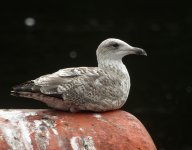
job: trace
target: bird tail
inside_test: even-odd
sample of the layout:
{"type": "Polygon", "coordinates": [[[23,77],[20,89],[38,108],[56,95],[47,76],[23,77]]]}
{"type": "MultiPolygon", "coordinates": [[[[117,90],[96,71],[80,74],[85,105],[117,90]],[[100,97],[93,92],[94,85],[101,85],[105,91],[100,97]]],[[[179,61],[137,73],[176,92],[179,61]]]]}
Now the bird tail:
{"type": "Polygon", "coordinates": [[[19,96],[14,94],[14,93],[25,92],[33,92],[33,93],[41,91],[40,90],[40,86],[35,85],[34,82],[35,81],[28,81],[26,82],[16,86],[12,87],[11,95],[17,96],[19,96]]]}
{"type": "Polygon", "coordinates": [[[49,95],[41,93],[40,90],[41,86],[39,86],[35,85],[33,81],[29,81],[22,84],[12,87],[12,90],[10,94],[13,96],[20,97],[31,98],[42,102],[46,104],[50,107],[66,111],[69,111],[72,104],[68,101],[63,101],[62,99],[62,95],[55,95],[53,94],[49,95]]]}

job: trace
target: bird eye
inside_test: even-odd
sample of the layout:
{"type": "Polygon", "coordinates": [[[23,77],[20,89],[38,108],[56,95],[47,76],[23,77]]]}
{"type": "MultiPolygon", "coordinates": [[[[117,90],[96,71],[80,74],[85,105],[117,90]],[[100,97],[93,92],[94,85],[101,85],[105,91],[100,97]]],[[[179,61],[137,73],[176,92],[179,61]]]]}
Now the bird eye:
{"type": "Polygon", "coordinates": [[[116,48],[120,46],[119,45],[118,43],[115,43],[111,45],[116,48]]]}

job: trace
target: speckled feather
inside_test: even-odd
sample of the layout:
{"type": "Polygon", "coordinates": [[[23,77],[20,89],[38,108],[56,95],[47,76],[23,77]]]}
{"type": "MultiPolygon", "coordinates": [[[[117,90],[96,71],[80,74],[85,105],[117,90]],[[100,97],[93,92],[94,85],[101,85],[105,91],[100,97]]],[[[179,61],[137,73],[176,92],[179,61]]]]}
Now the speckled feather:
{"type": "Polygon", "coordinates": [[[117,109],[121,108],[126,101],[129,93],[130,85],[130,80],[128,72],[125,66],[122,62],[122,57],[128,54],[129,50],[134,48],[122,41],[117,39],[108,39],[101,43],[97,50],[98,67],[88,67],[70,68],[62,69],[52,74],[45,75],[18,86],[13,87],[12,95],[17,96],[31,98],[41,101],[45,103],[49,106],[54,108],[72,112],[77,111],[85,110],[96,111],[105,111],[117,109]],[[114,43],[120,46],[117,48],[113,47],[114,43]]]}

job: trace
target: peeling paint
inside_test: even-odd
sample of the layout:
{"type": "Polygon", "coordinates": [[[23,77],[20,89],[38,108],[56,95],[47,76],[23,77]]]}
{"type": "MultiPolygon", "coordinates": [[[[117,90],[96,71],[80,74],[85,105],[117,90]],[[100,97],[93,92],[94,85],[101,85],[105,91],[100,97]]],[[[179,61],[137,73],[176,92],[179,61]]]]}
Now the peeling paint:
{"type": "Polygon", "coordinates": [[[16,132],[11,130],[11,129],[8,128],[4,126],[2,128],[1,126],[2,133],[3,131],[4,139],[5,139],[7,143],[10,147],[12,150],[18,150],[16,149],[24,150],[24,146],[22,142],[19,141],[21,140],[19,140],[16,132]]]}
{"type": "Polygon", "coordinates": [[[47,145],[49,145],[50,136],[49,129],[51,129],[54,134],[58,136],[58,133],[54,126],[56,126],[54,120],[56,118],[51,119],[52,116],[47,116],[41,120],[35,120],[31,123],[27,121],[27,117],[37,115],[37,113],[35,112],[25,112],[17,110],[12,111],[6,110],[0,110],[0,118],[3,118],[4,122],[2,122],[0,128],[2,131],[3,135],[2,135],[5,140],[12,150],[33,150],[32,142],[31,139],[30,135],[33,131],[35,134],[35,140],[39,149],[43,150],[46,149],[47,145]],[[33,126],[30,125],[34,124],[33,125],[33,126]]]}
{"type": "Polygon", "coordinates": [[[56,135],[58,135],[58,133],[56,129],[52,128],[53,133],[56,135]]]}
{"type": "Polygon", "coordinates": [[[37,142],[38,149],[42,150],[46,150],[47,146],[49,145],[50,135],[49,131],[46,125],[44,123],[43,125],[43,120],[34,120],[35,129],[34,127],[35,138],[36,144],[37,142]]]}
{"type": "Polygon", "coordinates": [[[7,143],[10,147],[11,149],[16,150],[20,149],[21,150],[33,150],[33,148],[30,136],[29,125],[28,121],[26,119],[27,116],[35,115],[37,113],[33,112],[27,113],[26,112],[24,113],[20,111],[14,110],[16,111],[1,110],[0,113],[0,118],[6,119],[5,120],[5,122],[2,122],[0,128],[3,134],[3,136],[7,143]],[[7,124],[8,120],[11,123],[7,124]]]}
{"type": "Polygon", "coordinates": [[[75,136],[71,138],[70,141],[71,146],[73,150],[81,150],[79,149],[84,150],[96,150],[96,147],[95,149],[93,138],[90,136],[81,137],[79,136],[75,136]]]}
{"type": "Polygon", "coordinates": [[[52,118],[52,116],[49,116],[48,115],[44,116],[41,120],[34,120],[34,125],[35,139],[39,149],[43,150],[46,149],[49,144],[50,140],[50,129],[54,134],[54,135],[58,136],[58,132],[56,128],[56,125],[54,119],[55,121],[56,117],[52,118]]]}
{"type": "Polygon", "coordinates": [[[38,120],[34,120],[34,124],[36,129],[42,124],[42,121],[38,120]]]}
{"type": "Polygon", "coordinates": [[[58,118],[54,116],[53,117],[47,116],[48,117],[44,118],[43,122],[46,126],[50,128],[55,135],[59,135],[58,134],[56,127],[56,124],[54,120],[55,120],[58,118]]]}
{"type": "Polygon", "coordinates": [[[96,150],[96,147],[95,149],[93,138],[90,136],[86,136],[84,139],[84,143],[83,144],[86,150],[96,150]]]}
{"type": "Polygon", "coordinates": [[[79,150],[79,146],[80,147],[78,142],[76,141],[81,138],[79,137],[72,137],[70,140],[71,146],[73,150],[79,150]]]}
{"type": "Polygon", "coordinates": [[[28,122],[24,121],[20,121],[19,123],[20,129],[22,135],[24,146],[25,144],[26,149],[33,149],[32,144],[32,142],[30,136],[30,132],[28,128],[29,127],[28,122]]]}
{"type": "Polygon", "coordinates": [[[91,150],[111,148],[120,149],[129,149],[134,150],[139,148],[143,150],[157,150],[150,136],[144,127],[138,119],[133,116],[129,115],[129,118],[127,117],[129,113],[120,110],[104,113],[79,113],[73,114],[65,112],[56,111],[50,110],[20,110],[0,110],[0,143],[1,141],[0,149],[15,150],[51,150],[55,149],[60,150],[65,150],[69,149],[78,150],[91,150]]]}

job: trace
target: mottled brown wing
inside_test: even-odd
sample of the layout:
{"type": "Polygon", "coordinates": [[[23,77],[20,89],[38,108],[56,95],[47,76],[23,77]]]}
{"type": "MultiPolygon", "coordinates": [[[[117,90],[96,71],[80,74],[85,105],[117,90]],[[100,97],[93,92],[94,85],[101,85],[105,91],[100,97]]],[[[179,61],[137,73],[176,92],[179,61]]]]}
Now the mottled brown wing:
{"type": "Polygon", "coordinates": [[[69,68],[61,70],[52,74],[43,76],[34,80],[34,82],[37,86],[41,86],[40,91],[41,93],[58,97],[58,95],[62,95],[63,99],[66,100],[71,100],[76,101],[80,103],[82,103],[95,100],[96,102],[102,96],[105,94],[105,96],[113,98],[114,94],[113,95],[112,89],[110,89],[113,83],[111,77],[104,71],[96,67],[83,67],[79,68],[69,68]]]}

